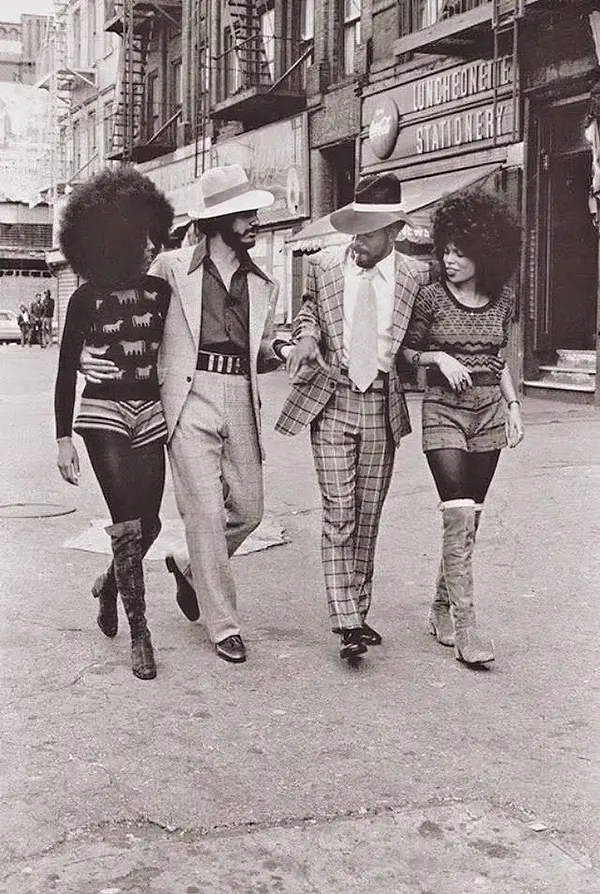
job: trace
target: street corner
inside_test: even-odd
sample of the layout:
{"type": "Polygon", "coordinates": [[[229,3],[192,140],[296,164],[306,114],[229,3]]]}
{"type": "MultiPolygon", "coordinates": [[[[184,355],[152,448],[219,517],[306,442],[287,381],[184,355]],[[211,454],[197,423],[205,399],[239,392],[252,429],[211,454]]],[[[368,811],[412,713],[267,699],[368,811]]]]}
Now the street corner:
{"type": "Polygon", "coordinates": [[[249,824],[206,830],[183,830],[155,821],[116,824],[75,832],[44,854],[23,863],[4,878],[3,891],[12,894],[232,894],[270,894],[344,894],[355,889],[359,877],[361,890],[379,894],[524,894],[593,894],[599,890],[596,873],[581,855],[569,852],[545,825],[523,816],[511,816],[485,802],[452,802],[394,810],[372,811],[366,808],[338,816],[299,819],[258,826],[249,824]]]}

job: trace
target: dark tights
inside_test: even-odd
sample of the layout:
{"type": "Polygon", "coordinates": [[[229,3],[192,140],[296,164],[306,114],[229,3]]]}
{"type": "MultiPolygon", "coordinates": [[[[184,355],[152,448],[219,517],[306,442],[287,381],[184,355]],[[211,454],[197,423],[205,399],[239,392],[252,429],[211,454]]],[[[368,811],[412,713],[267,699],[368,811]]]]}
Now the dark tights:
{"type": "Polygon", "coordinates": [[[426,452],[426,457],[442,502],[468,498],[473,499],[475,503],[483,503],[496,469],[500,454],[499,450],[484,452],[469,452],[454,448],[445,448],[426,452]]]}
{"type": "Polygon", "coordinates": [[[132,448],[128,439],[123,435],[101,430],[85,431],[83,436],[92,467],[106,501],[113,523],[141,518],[143,538],[153,540],[152,532],[156,530],[165,481],[165,459],[163,442],[156,441],[139,448],[132,448]]]}

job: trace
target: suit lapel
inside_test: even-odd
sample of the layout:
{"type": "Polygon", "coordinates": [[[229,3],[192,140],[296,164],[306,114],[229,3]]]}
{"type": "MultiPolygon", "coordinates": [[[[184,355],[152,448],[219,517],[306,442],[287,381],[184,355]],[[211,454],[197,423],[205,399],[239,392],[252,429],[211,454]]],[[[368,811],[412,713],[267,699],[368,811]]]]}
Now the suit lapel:
{"type": "Polygon", "coordinates": [[[343,352],[343,308],[344,286],[344,270],[342,264],[336,263],[322,272],[322,309],[328,324],[327,328],[330,334],[334,350],[339,355],[340,363],[343,352]]]}
{"type": "Polygon", "coordinates": [[[419,284],[409,270],[405,268],[401,258],[397,252],[395,260],[395,280],[394,303],[392,322],[392,354],[395,355],[399,349],[406,333],[419,284]]]}
{"type": "Polygon", "coordinates": [[[202,290],[203,270],[202,261],[205,255],[205,245],[201,243],[178,258],[178,262],[173,271],[177,284],[183,311],[187,321],[197,350],[199,346],[202,309],[202,290]]]}

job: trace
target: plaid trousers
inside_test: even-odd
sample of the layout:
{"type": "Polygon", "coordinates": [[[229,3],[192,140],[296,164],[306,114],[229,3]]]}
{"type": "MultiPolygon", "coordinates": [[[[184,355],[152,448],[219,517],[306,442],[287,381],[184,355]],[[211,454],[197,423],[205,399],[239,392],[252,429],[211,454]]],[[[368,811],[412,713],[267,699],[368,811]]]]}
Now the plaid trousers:
{"type": "Polygon", "coordinates": [[[367,615],[371,604],[375,551],[381,513],[391,480],[395,454],[395,447],[387,419],[386,405],[387,395],[382,391],[355,392],[340,382],[333,398],[311,425],[311,441],[316,472],[321,492],[323,509],[322,540],[322,560],[332,629],[334,633],[361,626],[367,615]]]}

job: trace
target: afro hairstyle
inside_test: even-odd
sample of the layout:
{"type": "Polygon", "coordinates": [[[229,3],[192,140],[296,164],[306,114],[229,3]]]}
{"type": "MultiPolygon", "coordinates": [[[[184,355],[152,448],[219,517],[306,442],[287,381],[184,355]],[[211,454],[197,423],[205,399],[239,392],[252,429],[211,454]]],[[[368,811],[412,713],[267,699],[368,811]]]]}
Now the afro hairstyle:
{"type": "Polygon", "coordinates": [[[452,244],[475,264],[477,282],[480,289],[493,297],[497,296],[511,277],[518,262],[520,246],[520,228],[510,207],[501,199],[481,189],[470,188],[460,191],[441,200],[436,207],[432,220],[432,235],[435,253],[444,271],[443,256],[447,245],[452,244]]]}
{"type": "Polygon", "coordinates": [[[157,248],[168,244],[169,231],[173,221],[173,208],[165,196],[149,178],[130,166],[124,166],[114,169],[106,169],[76,187],[69,197],[62,216],[58,242],[66,259],[77,274],[94,285],[105,288],[127,288],[136,284],[144,272],[145,251],[148,236],[157,248]]]}

